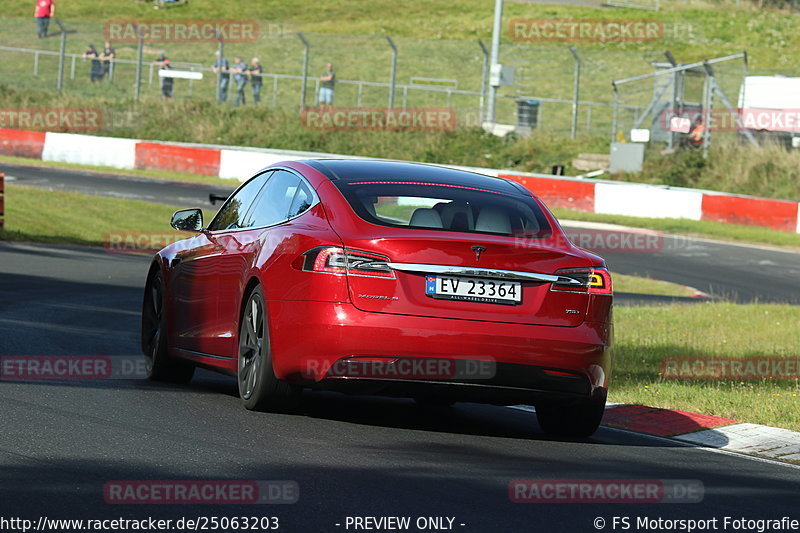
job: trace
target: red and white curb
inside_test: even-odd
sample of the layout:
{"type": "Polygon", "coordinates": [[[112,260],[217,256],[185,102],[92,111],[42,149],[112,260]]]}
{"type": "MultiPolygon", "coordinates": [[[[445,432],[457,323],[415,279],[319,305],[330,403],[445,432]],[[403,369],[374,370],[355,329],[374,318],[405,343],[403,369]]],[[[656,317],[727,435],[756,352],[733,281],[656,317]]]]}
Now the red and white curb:
{"type": "MultiPolygon", "coordinates": [[[[671,409],[665,409],[636,405],[608,403],[602,424],[604,426],[676,440],[698,446],[757,456],[785,462],[800,462],[800,432],[756,424],[739,422],[731,419],[671,409]]],[[[513,409],[535,412],[533,406],[512,406],[513,409]]]]}
{"type": "MultiPolygon", "coordinates": [[[[587,180],[581,177],[569,177],[482,168],[468,168],[476,172],[510,179],[530,189],[549,206],[574,209],[593,213],[654,218],[681,218],[693,220],[707,220],[735,224],[766,227],[784,231],[800,233],[800,202],[761,198],[704,190],[606,180],[587,180]]],[[[317,158],[355,158],[349,155],[186,143],[150,141],[66,133],[38,132],[0,128],[0,154],[60,162],[92,165],[123,169],[156,169],[243,180],[265,167],[280,161],[317,158]]]]}

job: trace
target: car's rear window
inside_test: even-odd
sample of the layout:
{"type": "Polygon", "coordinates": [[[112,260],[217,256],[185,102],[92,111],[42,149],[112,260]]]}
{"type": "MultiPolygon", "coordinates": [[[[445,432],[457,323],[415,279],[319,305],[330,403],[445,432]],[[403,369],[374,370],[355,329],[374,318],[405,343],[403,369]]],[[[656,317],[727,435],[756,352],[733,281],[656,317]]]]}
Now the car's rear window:
{"type": "Polygon", "coordinates": [[[511,194],[477,186],[446,183],[427,182],[423,179],[376,179],[338,180],[334,182],[358,216],[371,223],[386,226],[457,232],[481,233],[538,238],[548,238],[551,234],[551,228],[542,210],[533,198],[517,194],[511,194]]]}

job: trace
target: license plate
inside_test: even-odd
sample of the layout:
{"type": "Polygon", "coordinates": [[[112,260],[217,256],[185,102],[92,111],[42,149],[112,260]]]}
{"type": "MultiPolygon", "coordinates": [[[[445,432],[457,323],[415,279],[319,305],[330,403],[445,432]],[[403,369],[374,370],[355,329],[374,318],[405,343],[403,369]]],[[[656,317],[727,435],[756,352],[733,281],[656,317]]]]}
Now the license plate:
{"type": "Polygon", "coordinates": [[[428,275],[426,279],[425,294],[431,298],[510,305],[516,305],[521,303],[522,295],[522,286],[520,282],[465,277],[433,276],[428,275]]]}

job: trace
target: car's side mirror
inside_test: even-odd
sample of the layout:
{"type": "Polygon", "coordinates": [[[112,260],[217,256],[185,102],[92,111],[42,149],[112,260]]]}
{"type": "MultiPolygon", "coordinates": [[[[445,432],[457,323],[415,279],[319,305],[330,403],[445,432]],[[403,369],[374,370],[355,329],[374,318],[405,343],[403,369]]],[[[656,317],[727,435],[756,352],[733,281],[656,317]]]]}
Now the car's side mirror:
{"type": "Polygon", "coordinates": [[[203,227],[203,217],[202,210],[197,208],[193,208],[176,211],[173,215],[170,224],[172,227],[178,230],[191,231],[200,231],[203,227]]]}

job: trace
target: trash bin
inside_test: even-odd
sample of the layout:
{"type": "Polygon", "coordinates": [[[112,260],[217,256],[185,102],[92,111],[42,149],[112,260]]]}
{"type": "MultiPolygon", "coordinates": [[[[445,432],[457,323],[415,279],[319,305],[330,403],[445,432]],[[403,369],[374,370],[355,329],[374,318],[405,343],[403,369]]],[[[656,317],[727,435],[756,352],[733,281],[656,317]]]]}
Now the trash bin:
{"type": "Polygon", "coordinates": [[[533,129],[537,127],[540,102],[535,100],[530,100],[520,99],[516,101],[517,105],[517,126],[520,128],[524,128],[533,129]]]}

